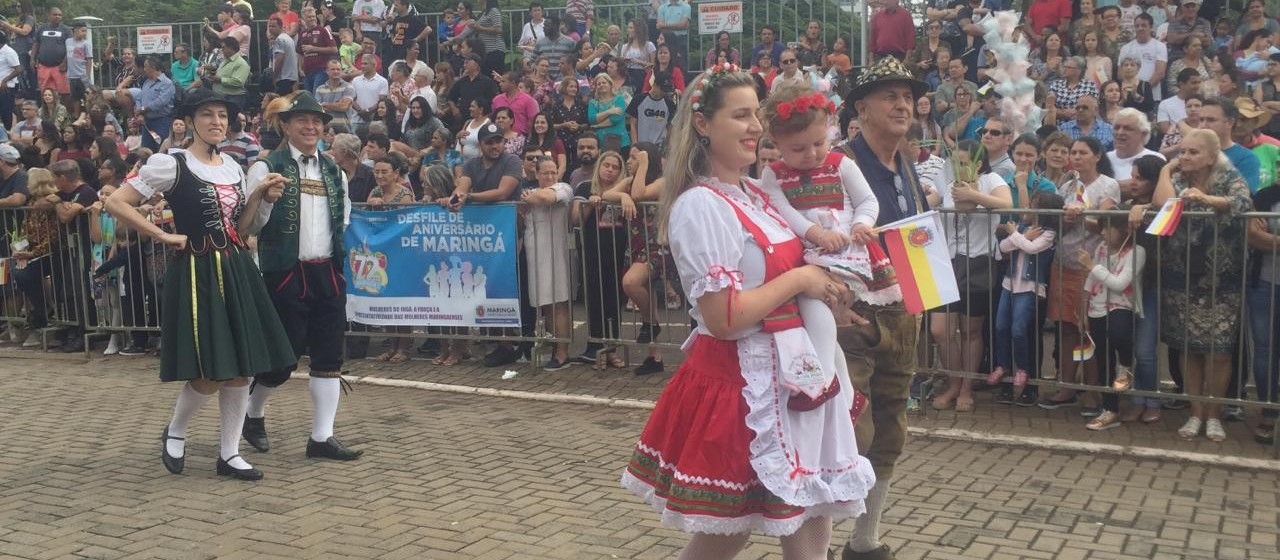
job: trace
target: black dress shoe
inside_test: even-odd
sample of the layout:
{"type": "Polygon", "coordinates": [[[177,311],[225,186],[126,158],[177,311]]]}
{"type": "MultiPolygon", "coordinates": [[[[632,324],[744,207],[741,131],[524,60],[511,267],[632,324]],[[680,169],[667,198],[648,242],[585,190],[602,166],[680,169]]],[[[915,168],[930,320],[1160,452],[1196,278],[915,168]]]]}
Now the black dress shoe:
{"type": "Polygon", "coordinates": [[[511,347],[504,345],[498,345],[491,350],[483,359],[483,364],[487,367],[498,367],[514,363],[518,357],[518,353],[511,347]]]}
{"type": "Polygon", "coordinates": [[[252,418],[246,416],[242,430],[242,435],[247,442],[254,448],[260,452],[268,452],[270,448],[269,442],[265,428],[265,418],[252,418]]]}
{"type": "Polygon", "coordinates": [[[185,439],[180,437],[176,437],[168,435],[168,426],[166,425],[161,438],[162,444],[162,461],[166,469],[173,474],[182,474],[185,464],[185,457],[174,457],[169,454],[167,450],[167,440],[171,439],[181,441],[185,441],[185,439]]]}
{"type": "Polygon", "coordinates": [[[656,373],[660,373],[664,371],[664,366],[663,362],[659,361],[652,357],[647,357],[640,366],[639,365],[633,373],[637,376],[643,376],[656,373]]]}
{"type": "Polygon", "coordinates": [[[240,469],[230,466],[228,461],[240,456],[236,455],[226,460],[220,458],[217,462],[216,469],[217,474],[221,476],[230,476],[241,480],[252,481],[256,481],[262,479],[264,475],[260,470],[251,467],[247,469],[240,469]]]}
{"type": "Polygon", "coordinates": [[[325,442],[321,442],[309,439],[306,450],[306,456],[309,458],[322,458],[346,461],[357,459],[363,454],[363,451],[352,450],[346,447],[333,437],[329,437],[325,442]]]}
{"type": "Polygon", "coordinates": [[[877,548],[866,552],[856,552],[849,547],[847,543],[842,549],[841,560],[895,560],[895,557],[888,545],[884,544],[877,548]]]}

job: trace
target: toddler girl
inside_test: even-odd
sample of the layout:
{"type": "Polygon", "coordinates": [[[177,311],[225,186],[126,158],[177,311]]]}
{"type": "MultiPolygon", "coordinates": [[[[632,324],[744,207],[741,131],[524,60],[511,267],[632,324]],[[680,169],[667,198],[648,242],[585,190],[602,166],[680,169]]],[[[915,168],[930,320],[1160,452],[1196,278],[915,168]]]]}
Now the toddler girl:
{"type": "MultiPolygon", "coordinates": [[[[1134,245],[1126,215],[1108,215],[1101,219],[1103,243],[1097,246],[1091,255],[1081,249],[1076,255],[1081,265],[1089,273],[1083,288],[1087,297],[1088,332],[1097,346],[1100,367],[1104,382],[1110,384],[1118,391],[1128,390],[1133,384],[1132,373],[1136,317],[1142,315],[1141,300],[1136,279],[1140,279],[1146,255],[1142,246],[1134,245]]],[[[1103,394],[1103,412],[1086,425],[1088,430],[1101,431],[1121,426],[1118,395],[1112,391],[1103,394]]]]}
{"type": "MultiPolygon", "coordinates": [[[[828,127],[836,112],[835,106],[821,94],[807,87],[787,87],[770,96],[763,109],[769,136],[781,152],[781,159],[765,167],[761,174],[761,187],[768,195],[772,204],[798,236],[806,241],[805,262],[823,266],[847,282],[855,298],[873,304],[882,305],[900,301],[901,293],[887,266],[887,258],[876,242],[872,229],[878,216],[879,204],[857,165],[841,153],[830,150],[828,127]],[[876,252],[875,260],[868,249],[876,252]]],[[[833,332],[836,324],[832,312],[824,302],[799,297],[799,310],[807,330],[814,332],[815,350],[826,380],[834,375],[839,351],[835,337],[821,334],[833,332]]]]}
{"type": "MultiPolygon", "coordinates": [[[[997,306],[994,369],[987,378],[987,384],[994,385],[1000,383],[1008,371],[1014,370],[1013,382],[1015,399],[1020,396],[1028,381],[1029,371],[1033,373],[1038,369],[1034,360],[1036,341],[1039,332],[1038,309],[1040,300],[1045,298],[1050,265],[1054,256],[1055,230],[1040,226],[1039,214],[1027,213],[1022,216],[1019,223],[1007,222],[1001,226],[1008,235],[999,244],[1000,251],[1009,259],[1008,271],[1002,282],[1002,288],[997,306]]],[[[1061,210],[1066,202],[1057,193],[1040,191],[1030,199],[1030,208],[1061,210]]]]}

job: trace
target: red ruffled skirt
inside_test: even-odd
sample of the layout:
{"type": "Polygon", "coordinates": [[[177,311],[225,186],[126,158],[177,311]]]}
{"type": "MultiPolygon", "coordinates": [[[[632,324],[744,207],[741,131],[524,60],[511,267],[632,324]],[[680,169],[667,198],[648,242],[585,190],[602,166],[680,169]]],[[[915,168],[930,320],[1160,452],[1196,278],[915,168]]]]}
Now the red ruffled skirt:
{"type": "Polygon", "coordinates": [[[824,515],[840,518],[860,513],[861,503],[836,502],[805,507],[786,503],[761,483],[751,461],[750,447],[755,434],[745,420],[750,410],[743,393],[746,383],[740,369],[738,342],[721,340],[705,335],[696,337],[681,366],[659,398],[623,476],[623,485],[649,502],[662,515],[663,521],[687,532],[729,534],[757,531],[773,535],[791,534],[809,517],[824,515]]]}

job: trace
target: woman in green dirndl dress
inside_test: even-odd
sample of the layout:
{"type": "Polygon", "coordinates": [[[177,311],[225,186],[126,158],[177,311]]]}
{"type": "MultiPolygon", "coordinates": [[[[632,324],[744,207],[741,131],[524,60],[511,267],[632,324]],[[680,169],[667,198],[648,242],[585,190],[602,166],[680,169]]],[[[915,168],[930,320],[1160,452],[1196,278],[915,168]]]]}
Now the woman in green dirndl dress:
{"type": "Polygon", "coordinates": [[[167,269],[162,293],[161,381],[185,381],[171,419],[162,436],[162,462],[169,471],[178,475],[184,468],[186,427],[199,409],[216,391],[219,396],[221,441],[217,474],[256,481],[264,475],[239,456],[239,443],[247,405],[250,377],[291,365],[297,360],[254,262],[239,234],[241,215],[249,216],[261,200],[280,196],[281,186],[259,189],[252,198],[244,196],[243,171],[233,159],[219,155],[215,146],[226,137],[229,121],[238,117],[235,104],[204,89],[191,94],[177,112],[194,132],[190,149],[155,155],[107,201],[107,209],[123,223],[159,241],[175,253],[167,269]],[[169,233],[152,224],[134,208],[157,194],[163,194],[173,212],[176,233],[169,233]]]}

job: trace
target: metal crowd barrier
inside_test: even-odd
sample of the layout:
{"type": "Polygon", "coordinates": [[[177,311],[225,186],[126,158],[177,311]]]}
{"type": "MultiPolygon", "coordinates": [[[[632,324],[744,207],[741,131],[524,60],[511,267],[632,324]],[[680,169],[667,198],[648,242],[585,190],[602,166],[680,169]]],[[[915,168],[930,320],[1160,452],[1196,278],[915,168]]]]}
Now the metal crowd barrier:
{"type": "MultiPolygon", "coordinates": [[[[1127,326],[1135,341],[1133,388],[1124,392],[1113,389],[1097,368],[1105,342],[1095,339],[1093,359],[1072,359],[1076,346],[1061,346],[1063,325],[1050,320],[1043,298],[1032,309],[1033,340],[1032,363],[1013,364],[1006,372],[1006,382],[1018,368],[1030,372],[1029,385],[1046,390],[1070,390],[1157,400],[1171,400],[1264,409],[1271,415],[1280,410],[1276,384],[1280,371],[1280,269],[1270,263],[1280,264],[1280,244],[1261,251],[1250,247],[1246,238],[1250,221],[1269,221],[1271,230],[1280,234],[1280,214],[1251,212],[1228,217],[1209,212],[1183,212],[1178,232],[1196,230],[1197,236],[1188,243],[1144,234],[1145,226],[1130,236],[1148,247],[1143,268],[1155,276],[1133,296],[1143,300],[1143,316],[1127,326]],[[1216,377],[1216,386],[1191,389],[1187,384],[1186,357],[1218,356],[1199,377],[1216,377]],[[1235,324],[1236,336],[1227,341],[1206,340],[1201,331],[1224,328],[1229,323],[1235,324]],[[1156,345],[1142,346],[1144,321],[1154,321],[1156,345]],[[1211,315],[1206,305],[1214,301],[1235,305],[1232,310],[1211,315]],[[1142,379],[1137,368],[1153,368],[1154,378],[1142,379]],[[1202,325],[1210,315],[1218,319],[1214,325],[1202,325]]],[[[966,293],[961,285],[962,301],[955,307],[927,312],[921,340],[921,375],[952,378],[950,383],[970,383],[986,379],[993,366],[996,307],[1010,260],[985,260],[986,277],[993,280],[988,294],[966,293]],[[939,327],[935,322],[944,319],[958,322],[939,327]]],[[[983,247],[971,242],[976,236],[955,225],[957,219],[973,227],[1025,214],[1035,214],[1046,229],[1054,228],[1058,235],[1047,294],[1052,298],[1055,287],[1068,282],[1070,273],[1059,265],[1078,261],[1076,254],[1064,254],[1060,243],[1067,224],[1062,210],[975,210],[962,212],[949,209],[940,211],[946,234],[962,255],[995,255],[1002,236],[992,236],[990,245],[983,247]]],[[[1126,210],[1085,210],[1084,218],[1096,220],[1129,215],[1126,210]]],[[[982,271],[970,270],[960,274],[981,275],[982,271]]],[[[1084,304],[1091,294],[1083,293],[1084,304]]]]}
{"type": "MultiPolygon", "coordinates": [[[[120,348],[131,346],[147,348],[150,335],[159,333],[161,327],[159,308],[163,285],[168,264],[175,255],[172,249],[125,227],[116,219],[114,232],[103,232],[94,242],[86,273],[90,280],[90,303],[97,319],[93,327],[95,332],[119,337],[117,341],[120,348]]],[[[171,228],[172,220],[163,210],[154,210],[150,215],[153,221],[165,229],[171,228]]]]}
{"type": "MultiPolygon", "coordinates": [[[[113,332],[138,331],[159,331],[158,317],[155,313],[137,318],[120,307],[121,300],[130,303],[118,284],[105,277],[95,279],[91,273],[102,260],[114,254],[113,247],[121,246],[129,236],[123,231],[104,230],[92,223],[96,218],[87,211],[66,221],[60,220],[51,207],[35,202],[33,206],[0,210],[0,231],[6,239],[0,254],[0,320],[8,324],[11,342],[23,342],[47,349],[50,345],[50,335],[59,330],[62,338],[82,337],[87,351],[90,335],[113,332]]],[[[155,305],[152,297],[142,305],[155,305]]],[[[127,263],[127,267],[136,267],[136,263],[127,263]]],[[[132,234],[134,244],[138,235],[132,234]]]]}
{"type": "MultiPolygon", "coordinates": [[[[1135,374],[1135,386],[1123,396],[1280,410],[1276,387],[1280,366],[1280,244],[1258,251],[1247,244],[1249,222],[1259,221],[1280,232],[1280,214],[1251,212],[1229,217],[1187,211],[1178,230],[1195,231],[1197,236],[1181,246],[1171,238],[1134,234],[1150,250],[1143,268],[1154,268],[1154,279],[1133,295],[1144,302],[1143,318],[1135,318],[1129,332],[1138,333],[1144,321],[1154,325],[1158,346],[1135,348],[1134,367],[1156,368],[1153,378],[1135,374]],[[1201,389],[1186,386],[1185,356],[1218,355],[1206,368],[1218,384],[1201,389]],[[1203,330],[1221,329],[1234,322],[1235,337],[1200,348],[1203,330]],[[1219,324],[1202,325],[1206,302],[1217,302],[1219,324]],[[1173,313],[1184,294],[1191,294],[1182,313],[1173,313]]],[[[572,344],[593,343],[612,349],[638,348],[656,352],[677,348],[691,328],[683,293],[668,252],[653,241],[656,203],[640,203],[635,219],[622,218],[618,206],[604,206],[598,216],[609,216],[588,229],[568,211],[567,224],[522,219],[520,239],[547,238],[569,267],[544,269],[522,257],[516,263],[522,302],[528,302],[528,275],[550,277],[551,289],[566,294],[572,333],[554,333],[545,320],[525,310],[522,329],[464,328],[444,332],[432,325],[421,325],[416,332],[383,332],[352,326],[350,338],[403,337],[473,340],[540,345],[569,342],[571,356],[581,351],[572,344]],[[554,236],[539,228],[556,228],[554,236]]],[[[168,250],[119,226],[113,235],[93,226],[90,211],[64,224],[46,206],[0,210],[0,232],[7,237],[0,256],[0,319],[13,329],[39,321],[39,301],[48,312],[48,328],[36,332],[41,346],[49,345],[45,334],[58,327],[89,338],[111,333],[144,338],[160,330],[158,304],[168,250]]],[[[930,312],[921,343],[921,373],[972,381],[986,378],[996,346],[994,320],[1009,259],[987,259],[986,291],[974,289],[954,308],[930,312]],[[963,318],[963,328],[936,327],[936,320],[963,318]]],[[[1047,308],[1037,299],[1030,323],[1035,344],[1032,364],[1011,364],[1010,370],[1028,369],[1031,387],[1115,394],[1096,369],[1104,341],[1096,340],[1093,360],[1073,360],[1070,349],[1046,338],[1047,308]]],[[[1033,214],[1060,235],[1073,227],[1059,210],[978,210],[963,212],[941,210],[944,231],[961,255],[996,255],[1001,235],[973,235],[1016,214],[1033,214]]],[[[1047,285],[1050,293],[1069,280],[1065,265],[1078,257],[1064,252],[1060,237],[1047,285]]],[[[1126,211],[1087,211],[1086,220],[1128,215],[1126,211]]],[[[1060,323],[1052,334],[1056,340],[1064,335],[1060,323]]],[[[1082,302],[1075,313],[1085,314],[1082,302]]]]}

